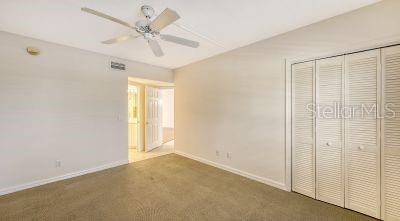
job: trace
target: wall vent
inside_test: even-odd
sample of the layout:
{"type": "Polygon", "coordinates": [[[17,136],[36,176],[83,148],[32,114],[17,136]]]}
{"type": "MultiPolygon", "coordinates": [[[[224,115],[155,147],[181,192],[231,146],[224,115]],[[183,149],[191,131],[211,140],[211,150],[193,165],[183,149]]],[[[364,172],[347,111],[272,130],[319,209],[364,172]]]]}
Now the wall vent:
{"type": "Polygon", "coordinates": [[[115,62],[111,62],[111,68],[117,70],[126,70],[125,64],[115,62]]]}

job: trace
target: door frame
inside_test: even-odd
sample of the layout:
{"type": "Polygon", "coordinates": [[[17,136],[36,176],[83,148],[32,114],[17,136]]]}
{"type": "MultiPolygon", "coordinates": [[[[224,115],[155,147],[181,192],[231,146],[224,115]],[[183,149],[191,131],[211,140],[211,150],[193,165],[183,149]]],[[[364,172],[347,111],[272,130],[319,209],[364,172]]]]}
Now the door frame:
{"type": "MultiPolygon", "coordinates": [[[[136,148],[137,152],[140,152],[141,146],[141,140],[140,125],[141,121],[140,116],[141,113],[140,108],[140,87],[130,82],[128,82],[128,89],[129,91],[129,86],[132,86],[136,88],[136,113],[137,121],[136,125],[137,129],[136,135],[137,137],[136,148]]],[[[128,118],[128,128],[129,126],[130,126],[129,119],[128,118]]],[[[128,129],[128,133],[129,131],[129,127],[128,129]]],[[[128,138],[129,140],[129,136],[128,134],[128,138]]],[[[128,146],[129,148],[129,143],[128,146]]]]}
{"type": "Polygon", "coordinates": [[[137,104],[138,124],[138,149],[137,147],[138,152],[144,151],[144,134],[143,130],[144,118],[144,109],[143,111],[144,105],[144,95],[143,97],[144,92],[143,89],[144,85],[141,84],[131,80],[128,80],[128,85],[136,86],[138,94],[137,95],[137,104]]]}
{"type": "Polygon", "coordinates": [[[292,192],[292,125],[292,65],[298,63],[328,58],[338,56],[344,56],[350,54],[366,51],[378,49],[400,45],[400,37],[388,37],[390,38],[375,39],[371,41],[363,42],[360,44],[355,46],[353,45],[339,49],[333,49],[313,56],[305,57],[289,57],[285,58],[285,182],[284,180],[286,192],[292,192]]]}

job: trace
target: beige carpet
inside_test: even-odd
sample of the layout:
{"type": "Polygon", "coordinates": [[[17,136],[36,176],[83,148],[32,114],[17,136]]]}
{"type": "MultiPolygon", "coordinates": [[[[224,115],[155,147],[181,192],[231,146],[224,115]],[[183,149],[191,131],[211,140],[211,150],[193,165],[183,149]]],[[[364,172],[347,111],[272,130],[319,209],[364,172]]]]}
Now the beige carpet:
{"type": "Polygon", "coordinates": [[[116,220],[120,221],[131,220],[180,220],[184,221],[193,220],[205,221],[210,220],[220,221],[225,220],[336,220],[373,220],[373,219],[355,212],[317,201],[295,193],[289,193],[198,162],[173,154],[166,155],[111,169],[35,188],[0,197],[0,220],[116,220]]]}

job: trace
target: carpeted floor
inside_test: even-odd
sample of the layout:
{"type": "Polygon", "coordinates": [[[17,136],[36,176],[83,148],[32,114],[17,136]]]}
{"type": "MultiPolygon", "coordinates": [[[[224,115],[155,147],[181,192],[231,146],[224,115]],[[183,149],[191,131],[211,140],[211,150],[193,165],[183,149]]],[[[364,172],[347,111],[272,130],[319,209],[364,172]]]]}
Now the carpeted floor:
{"type": "Polygon", "coordinates": [[[120,221],[131,220],[198,220],[203,221],[214,220],[218,221],[229,220],[375,220],[364,215],[314,200],[298,194],[286,192],[252,180],[173,154],[163,156],[78,177],[18,192],[0,197],[0,220],[116,220],[120,221]]]}

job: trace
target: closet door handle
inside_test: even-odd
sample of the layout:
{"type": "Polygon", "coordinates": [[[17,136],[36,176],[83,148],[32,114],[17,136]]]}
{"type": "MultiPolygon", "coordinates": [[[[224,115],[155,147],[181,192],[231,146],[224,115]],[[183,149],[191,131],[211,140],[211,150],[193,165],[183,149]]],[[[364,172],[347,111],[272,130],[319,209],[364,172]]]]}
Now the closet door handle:
{"type": "Polygon", "coordinates": [[[360,150],[364,150],[366,148],[362,145],[361,145],[357,148],[360,150]]]}
{"type": "Polygon", "coordinates": [[[332,146],[332,143],[331,142],[327,142],[326,145],[327,146],[332,146]]]}

